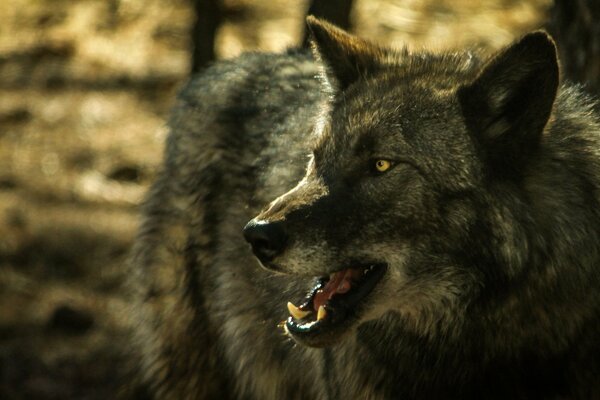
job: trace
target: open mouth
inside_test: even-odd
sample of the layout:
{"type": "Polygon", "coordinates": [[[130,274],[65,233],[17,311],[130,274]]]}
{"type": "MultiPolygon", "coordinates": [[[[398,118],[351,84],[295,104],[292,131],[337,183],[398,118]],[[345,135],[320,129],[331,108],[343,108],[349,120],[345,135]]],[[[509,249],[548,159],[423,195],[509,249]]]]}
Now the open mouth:
{"type": "Polygon", "coordinates": [[[315,347],[322,347],[333,343],[358,319],[364,310],[367,298],[386,272],[387,264],[377,263],[364,266],[344,269],[331,274],[327,277],[319,279],[316,284],[310,291],[301,305],[296,307],[292,302],[287,303],[290,316],[285,322],[284,329],[296,340],[304,344],[315,347]]]}

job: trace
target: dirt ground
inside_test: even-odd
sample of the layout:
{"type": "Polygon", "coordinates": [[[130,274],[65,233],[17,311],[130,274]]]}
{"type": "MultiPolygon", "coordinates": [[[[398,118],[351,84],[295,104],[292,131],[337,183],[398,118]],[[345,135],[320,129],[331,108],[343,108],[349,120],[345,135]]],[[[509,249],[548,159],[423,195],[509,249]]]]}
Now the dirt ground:
{"type": "MultiPolygon", "coordinates": [[[[128,297],[121,287],[124,271],[122,266],[134,236],[137,224],[137,207],[160,164],[162,144],[168,132],[164,122],[179,87],[188,79],[190,52],[190,29],[194,19],[190,2],[183,0],[7,0],[0,2],[0,126],[0,399],[114,399],[119,383],[114,374],[125,361],[127,318],[121,314],[128,297]]],[[[389,45],[443,49],[470,46],[498,48],[520,34],[543,25],[550,0],[397,0],[357,0],[353,15],[354,29],[358,34],[389,45]]],[[[217,37],[218,57],[232,57],[246,50],[278,51],[299,42],[303,28],[302,21],[307,5],[306,1],[264,0],[225,0],[228,18],[217,37]]]]}

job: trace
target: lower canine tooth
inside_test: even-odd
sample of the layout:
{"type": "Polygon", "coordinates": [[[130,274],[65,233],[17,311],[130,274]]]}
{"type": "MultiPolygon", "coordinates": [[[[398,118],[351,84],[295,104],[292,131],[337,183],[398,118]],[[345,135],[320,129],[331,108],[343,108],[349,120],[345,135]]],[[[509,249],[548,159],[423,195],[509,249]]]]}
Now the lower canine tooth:
{"type": "Polygon", "coordinates": [[[295,306],[293,303],[289,302],[287,304],[288,312],[296,319],[301,319],[305,317],[310,314],[310,311],[304,311],[295,306]]]}
{"type": "Polygon", "coordinates": [[[317,319],[318,321],[323,319],[326,317],[326,313],[327,313],[323,305],[321,305],[318,310],[317,317],[317,319]]]}

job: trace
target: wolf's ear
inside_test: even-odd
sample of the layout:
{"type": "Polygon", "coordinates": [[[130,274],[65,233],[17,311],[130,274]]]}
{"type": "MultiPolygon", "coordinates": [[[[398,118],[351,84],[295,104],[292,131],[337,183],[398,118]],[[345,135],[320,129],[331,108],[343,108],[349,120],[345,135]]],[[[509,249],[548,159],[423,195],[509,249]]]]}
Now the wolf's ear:
{"type": "Polygon", "coordinates": [[[381,62],[385,57],[387,51],[365,40],[352,35],[337,27],[309,15],[306,20],[310,34],[310,41],[316,57],[322,61],[325,66],[325,76],[331,86],[342,91],[359,79],[366,76],[380,68],[381,62]]]}
{"type": "Polygon", "coordinates": [[[459,89],[458,94],[468,128],[481,144],[490,161],[499,168],[498,172],[511,173],[520,168],[537,147],[540,141],[542,133],[550,117],[559,82],[559,71],[555,43],[545,32],[538,31],[529,34],[502,51],[486,64],[477,78],[471,83],[459,89]]]}

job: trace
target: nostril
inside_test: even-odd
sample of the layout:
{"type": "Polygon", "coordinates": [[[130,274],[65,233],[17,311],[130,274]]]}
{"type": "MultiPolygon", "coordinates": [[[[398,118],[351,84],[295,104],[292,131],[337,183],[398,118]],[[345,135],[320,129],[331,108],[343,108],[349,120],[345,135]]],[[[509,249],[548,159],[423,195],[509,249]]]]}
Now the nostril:
{"type": "Polygon", "coordinates": [[[254,253],[263,262],[269,261],[282,252],[285,246],[287,240],[282,222],[271,222],[259,220],[251,220],[245,227],[243,231],[245,239],[251,244],[254,253]]]}

